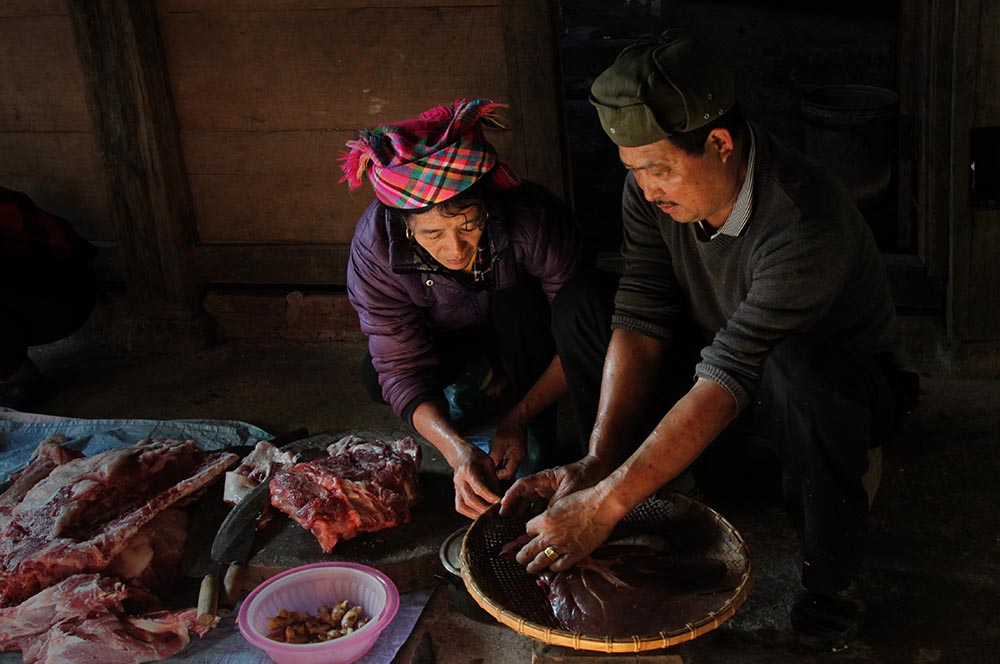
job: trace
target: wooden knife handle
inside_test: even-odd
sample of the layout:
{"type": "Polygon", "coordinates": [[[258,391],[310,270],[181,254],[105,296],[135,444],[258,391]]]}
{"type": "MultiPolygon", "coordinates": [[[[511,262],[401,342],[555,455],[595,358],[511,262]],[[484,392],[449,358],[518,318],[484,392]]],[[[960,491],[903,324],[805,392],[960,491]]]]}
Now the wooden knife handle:
{"type": "Polygon", "coordinates": [[[216,621],[219,595],[219,585],[218,580],[215,574],[208,574],[203,578],[199,588],[198,603],[197,601],[198,621],[204,625],[209,625],[216,621]]]}
{"type": "Polygon", "coordinates": [[[222,584],[222,595],[227,606],[234,608],[239,598],[238,595],[241,590],[243,567],[241,563],[233,563],[228,566],[225,573],[222,584]]]}

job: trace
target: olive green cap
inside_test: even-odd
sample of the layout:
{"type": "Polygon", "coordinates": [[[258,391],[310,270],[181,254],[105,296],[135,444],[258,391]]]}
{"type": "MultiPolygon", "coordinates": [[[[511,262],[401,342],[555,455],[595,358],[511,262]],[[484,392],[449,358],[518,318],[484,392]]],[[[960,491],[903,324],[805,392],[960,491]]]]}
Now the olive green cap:
{"type": "Polygon", "coordinates": [[[591,88],[590,102],[596,107],[603,128],[613,142],[622,147],[635,147],[656,142],[673,134],[692,131],[709,123],[729,110],[735,104],[735,86],[732,72],[720,55],[688,33],[681,30],[668,30],[658,37],[648,36],[625,48],[617,57],[614,63],[596,78],[591,88]]]}

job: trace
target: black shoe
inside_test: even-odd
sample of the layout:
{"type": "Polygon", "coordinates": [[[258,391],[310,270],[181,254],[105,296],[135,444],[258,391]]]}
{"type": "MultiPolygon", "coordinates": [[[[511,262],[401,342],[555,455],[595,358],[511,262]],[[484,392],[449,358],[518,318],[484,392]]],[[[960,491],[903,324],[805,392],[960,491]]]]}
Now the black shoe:
{"type": "Polygon", "coordinates": [[[826,651],[838,651],[844,649],[858,634],[865,615],[865,604],[860,600],[850,597],[847,592],[829,594],[806,591],[800,595],[792,606],[791,615],[791,623],[800,644],[811,649],[826,651]]]}

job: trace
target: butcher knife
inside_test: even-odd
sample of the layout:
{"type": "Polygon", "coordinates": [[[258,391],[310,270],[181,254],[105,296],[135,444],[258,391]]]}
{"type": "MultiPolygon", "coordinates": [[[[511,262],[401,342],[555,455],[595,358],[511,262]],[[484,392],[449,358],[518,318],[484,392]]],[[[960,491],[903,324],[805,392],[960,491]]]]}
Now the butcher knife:
{"type": "MultiPolygon", "coordinates": [[[[211,555],[214,560],[227,567],[223,579],[221,597],[230,606],[234,606],[240,587],[240,578],[242,571],[250,556],[259,522],[270,499],[269,483],[271,477],[267,477],[240,500],[228,513],[219,528],[211,549],[211,555]]],[[[325,454],[325,448],[343,437],[344,433],[323,433],[290,442],[285,438],[286,444],[281,447],[282,451],[300,455],[311,452],[318,454],[325,454]]]]}
{"type": "Polygon", "coordinates": [[[222,498],[222,482],[210,485],[189,511],[191,518],[181,560],[182,570],[185,575],[200,580],[197,602],[198,622],[208,625],[215,621],[217,612],[219,563],[211,558],[207,543],[217,531],[226,513],[224,509],[225,505],[222,498]]]}
{"type": "MultiPolygon", "coordinates": [[[[189,576],[201,579],[197,601],[198,622],[206,625],[211,624],[218,614],[220,564],[211,555],[207,542],[216,536],[226,514],[225,508],[223,482],[211,486],[198,500],[190,512],[193,516],[182,560],[183,571],[189,576]]],[[[278,446],[301,438],[308,435],[306,428],[300,428],[267,441],[273,445],[278,446]]],[[[236,454],[241,460],[254,450],[254,446],[246,445],[226,447],[223,451],[236,454]]]]}

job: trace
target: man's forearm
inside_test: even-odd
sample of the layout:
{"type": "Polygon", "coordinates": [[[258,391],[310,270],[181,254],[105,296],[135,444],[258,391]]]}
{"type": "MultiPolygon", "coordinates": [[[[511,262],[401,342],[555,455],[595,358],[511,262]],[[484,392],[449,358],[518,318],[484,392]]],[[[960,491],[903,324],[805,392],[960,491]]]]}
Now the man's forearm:
{"type": "Polygon", "coordinates": [[[602,495],[606,496],[609,510],[620,518],[650,495],[683,472],[709,445],[737,415],[737,405],[731,394],[720,385],[705,379],[699,379],[688,393],[672,407],[639,448],[602,482],[602,495]]]}
{"type": "Polygon", "coordinates": [[[662,364],[666,342],[631,331],[617,329],[613,331],[604,366],[597,417],[590,439],[589,453],[611,469],[618,465],[632,449],[631,442],[635,440],[637,426],[645,409],[662,364]]]}

